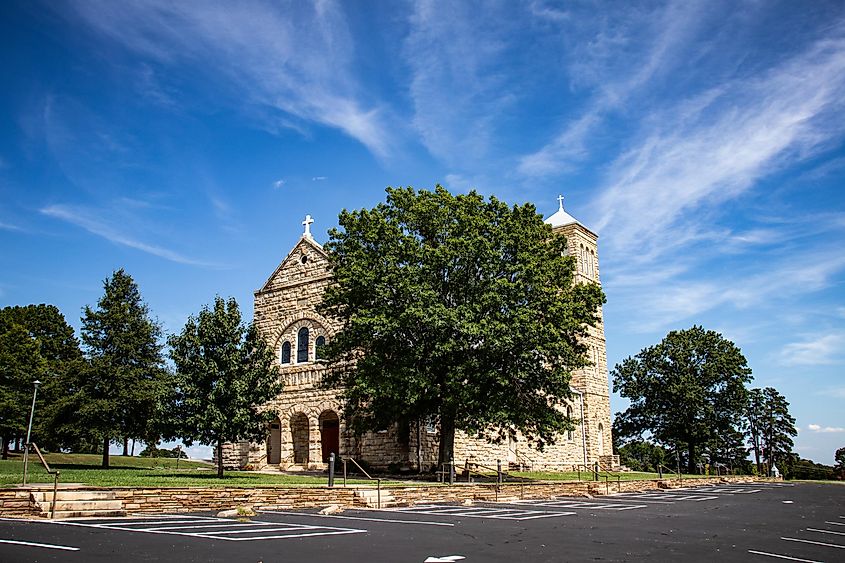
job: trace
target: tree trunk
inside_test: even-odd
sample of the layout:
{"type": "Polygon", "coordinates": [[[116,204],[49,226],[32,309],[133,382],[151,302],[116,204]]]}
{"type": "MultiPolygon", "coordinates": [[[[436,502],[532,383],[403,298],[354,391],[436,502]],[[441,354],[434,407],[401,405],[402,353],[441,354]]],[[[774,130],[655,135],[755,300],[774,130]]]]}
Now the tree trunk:
{"type": "Polygon", "coordinates": [[[455,419],[453,415],[441,415],[440,426],[440,435],[438,459],[438,471],[442,468],[444,464],[454,460],[455,419]]]}
{"type": "Polygon", "coordinates": [[[129,438],[125,437],[123,439],[123,454],[121,454],[125,457],[127,457],[129,453],[129,438]]]}
{"type": "Polygon", "coordinates": [[[760,453],[759,438],[756,432],[752,431],[752,441],[757,471],[758,475],[761,471],[761,464],[760,453]]]}
{"type": "Polygon", "coordinates": [[[7,438],[3,437],[0,440],[2,440],[2,459],[7,461],[8,457],[8,449],[9,442],[7,438]]]}
{"type": "Polygon", "coordinates": [[[422,422],[419,418],[416,423],[417,445],[416,449],[417,463],[417,473],[421,474],[423,470],[422,467],[422,422]]]}
{"type": "Polygon", "coordinates": [[[132,441],[130,456],[134,457],[134,451],[136,442],[134,438],[132,441]]]}
{"type": "Polygon", "coordinates": [[[687,469],[690,474],[696,474],[695,446],[689,442],[687,446],[688,452],[688,465],[687,469]]]}
{"type": "Polygon", "coordinates": [[[107,437],[103,439],[103,454],[101,467],[105,468],[109,468],[109,453],[110,439],[111,438],[107,437]]]}
{"type": "Polygon", "coordinates": [[[224,474],[223,468],[222,447],[222,440],[218,440],[216,447],[217,461],[217,474],[218,478],[223,478],[224,474]]]}

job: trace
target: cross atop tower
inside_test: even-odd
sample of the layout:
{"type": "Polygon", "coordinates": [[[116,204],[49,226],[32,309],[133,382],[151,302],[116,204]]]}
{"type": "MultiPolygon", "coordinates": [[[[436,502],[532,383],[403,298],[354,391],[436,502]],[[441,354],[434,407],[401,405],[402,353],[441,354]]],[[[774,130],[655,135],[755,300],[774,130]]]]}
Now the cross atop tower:
{"type": "Polygon", "coordinates": [[[314,222],[313,218],[308,214],[305,219],[302,223],[304,227],[304,231],[303,236],[312,237],[310,229],[311,224],[314,222]]]}
{"type": "Polygon", "coordinates": [[[562,210],[563,210],[563,206],[564,196],[560,195],[559,195],[557,199],[559,202],[559,209],[562,210]]]}

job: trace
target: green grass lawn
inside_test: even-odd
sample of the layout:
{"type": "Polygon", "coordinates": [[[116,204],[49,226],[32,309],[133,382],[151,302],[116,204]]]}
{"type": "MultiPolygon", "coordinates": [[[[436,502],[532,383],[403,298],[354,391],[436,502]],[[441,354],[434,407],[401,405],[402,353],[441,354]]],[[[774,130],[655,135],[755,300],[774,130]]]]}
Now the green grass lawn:
{"type": "MultiPolygon", "coordinates": [[[[86,454],[46,454],[45,458],[51,468],[60,470],[60,483],[78,483],[102,487],[140,487],[231,486],[256,487],[265,486],[310,486],[327,484],[327,476],[281,474],[275,475],[238,471],[226,471],[223,479],[216,478],[216,466],[201,462],[179,460],[179,468],[176,470],[176,459],[111,456],[109,469],[100,468],[101,456],[86,454]]],[[[0,486],[21,484],[24,465],[20,457],[16,456],[8,460],[0,460],[0,486]]],[[[30,457],[28,483],[52,483],[53,477],[44,470],[35,455],[30,457]]],[[[370,481],[348,479],[349,484],[370,484],[370,481]]],[[[342,482],[342,478],[336,478],[336,484],[342,482]]]]}

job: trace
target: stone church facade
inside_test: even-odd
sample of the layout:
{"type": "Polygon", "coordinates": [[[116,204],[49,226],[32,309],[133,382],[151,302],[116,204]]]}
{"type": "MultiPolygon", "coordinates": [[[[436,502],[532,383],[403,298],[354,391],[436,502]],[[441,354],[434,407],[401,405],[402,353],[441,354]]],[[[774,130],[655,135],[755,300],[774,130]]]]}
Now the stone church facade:
{"type": "MultiPolygon", "coordinates": [[[[276,468],[287,470],[325,468],[330,453],[362,460],[375,469],[430,468],[437,462],[438,444],[437,428],[433,426],[398,428],[356,436],[347,428],[342,415],[342,403],[337,390],[321,389],[319,384],[325,369],[320,357],[322,347],[340,327],[337,323],[317,313],[316,308],[332,278],[326,253],[310,232],[311,219],[309,215],[304,222],[305,232],[298,242],[254,296],[254,322],[275,353],[284,386],[283,392],[265,407],[277,414],[263,443],[231,443],[223,446],[224,464],[229,467],[276,468]]],[[[554,445],[546,446],[542,452],[530,447],[521,437],[498,445],[458,432],[455,438],[455,462],[460,466],[467,462],[495,468],[499,459],[504,466],[567,470],[600,462],[605,469],[618,466],[618,457],[612,455],[609,393],[604,328],[601,320],[589,333],[587,340],[590,366],[574,372],[571,383],[573,398],[562,406],[576,423],[576,429],[557,436],[554,445]]],[[[576,282],[600,282],[596,235],[564,211],[561,196],[559,210],[545,221],[566,237],[569,253],[577,257],[576,282]]]]}

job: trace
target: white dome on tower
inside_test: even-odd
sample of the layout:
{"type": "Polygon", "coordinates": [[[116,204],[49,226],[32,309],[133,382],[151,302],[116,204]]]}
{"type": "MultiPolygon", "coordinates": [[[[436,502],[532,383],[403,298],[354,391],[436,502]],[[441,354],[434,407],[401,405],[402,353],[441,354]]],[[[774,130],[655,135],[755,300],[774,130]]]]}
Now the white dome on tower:
{"type": "Polygon", "coordinates": [[[581,224],[580,222],[565,211],[563,205],[563,196],[559,195],[558,199],[559,203],[559,210],[545,220],[544,222],[550,225],[554,228],[574,223],[581,224]]]}

